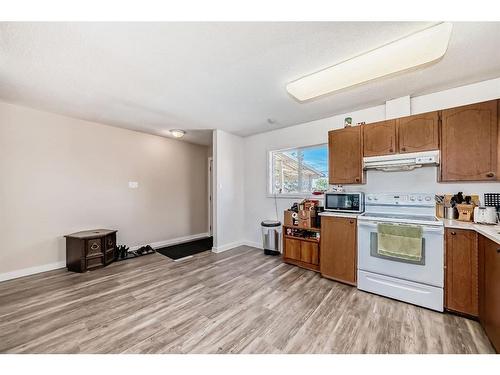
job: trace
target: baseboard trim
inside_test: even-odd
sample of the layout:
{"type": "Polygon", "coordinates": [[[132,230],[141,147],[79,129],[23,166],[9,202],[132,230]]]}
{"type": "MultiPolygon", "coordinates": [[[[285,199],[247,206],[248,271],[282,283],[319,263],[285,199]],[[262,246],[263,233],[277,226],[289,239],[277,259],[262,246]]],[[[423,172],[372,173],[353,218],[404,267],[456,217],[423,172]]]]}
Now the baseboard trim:
{"type": "Polygon", "coordinates": [[[256,248],[262,250],[263,250],[263,248],[262,243],[258,242],[248,241],[243,241],[243,245],[256,248]]]}
{"type": "MultiPolygon", "coordinates": [[[[64,268],[66,267],[66,261],[60,261],[58,262],[52,263],[38,266],[21,269],[0,274],[0,282],[40,273],[54,270],[64,268]]],[[[156,249],[166,246],[187,242],[198,239],[209,237],[211,235],[207,232],[188,236],[180,237],[172,239],[151,243],[149,245],[156,249]]],[[[129,251],[136,250],[147,244],[130,247],[129,251]]]]}
{"type": "Polygon", "coordinates": [[[224,245],[217,247],[214,246],[211,251],[215,253],[219,253],[241,246],[246,246],[253,247],[259,249],[263,249],[263,248],[261,244],[257,242],[248,241],[242,240],[244,241],[237,241],[224,245]]]}
{"type": "Polygon", "coordinates": [[[243,245],[243,241],[237,241],[228,244],[216,247],[215,246],[212,248],[212,252],[216,253],[220,253],[234,248],[243,245]]]}
{"type": "Polygon", "coordinates": [[[18,278],[32,275],[40,273],[54,270],[64,268],[66,267],[66,261],[59,261],[61,262],[56,262],[48,264],[32,267],[22,269],[8,272],[0,274],[0,282],[18,278]]]}
{"type": "MultiPolygon", "coordinates": [[[[207,232],[204,233],[202,233],[186,236],[180,237],[167,240],[150,243],[149,244],[153,249],[157,249],[163,247],[172,245],[179,244],[191,241],[208,237],[211,235],[207,232]]],[[[143,246],[148,245],[148,244],[142,244],[144,245],[138,245],[130,247],[129,251],[133,251],[138,249],[143,246]]]]}

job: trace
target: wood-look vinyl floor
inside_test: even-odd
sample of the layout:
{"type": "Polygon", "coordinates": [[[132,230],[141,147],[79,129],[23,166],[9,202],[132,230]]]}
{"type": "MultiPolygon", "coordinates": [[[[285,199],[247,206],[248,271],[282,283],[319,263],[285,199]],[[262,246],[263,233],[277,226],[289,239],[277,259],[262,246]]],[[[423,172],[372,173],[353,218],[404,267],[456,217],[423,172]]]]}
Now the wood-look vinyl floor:
{"type": "Polygon", "coordinates": [[[206,252],[177,263],[157,253],[128,261],[115,263],[103,269],[81,274],[58,270],[0,283],[0,352],[7,353],[494,353],[491,346],[478,322],[448,314],[443,314],[360,291],[355,288],[322,278],[316,273],[282,263],[280,258],[267,256],[253,248],[243,246],[220,254],[206,252]]]}

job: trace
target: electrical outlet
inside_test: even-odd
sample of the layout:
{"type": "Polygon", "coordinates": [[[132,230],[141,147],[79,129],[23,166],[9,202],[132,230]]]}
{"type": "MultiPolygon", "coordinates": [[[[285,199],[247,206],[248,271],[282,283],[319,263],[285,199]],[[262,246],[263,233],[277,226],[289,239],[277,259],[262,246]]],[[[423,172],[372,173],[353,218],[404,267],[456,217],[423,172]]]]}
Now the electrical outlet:
{"type": "Polygon", "coordinates": [[[128,183],[128,187],[132,189],[134,189],[138,188],[138,182],[136,181],[129,181],[128,183]]]}

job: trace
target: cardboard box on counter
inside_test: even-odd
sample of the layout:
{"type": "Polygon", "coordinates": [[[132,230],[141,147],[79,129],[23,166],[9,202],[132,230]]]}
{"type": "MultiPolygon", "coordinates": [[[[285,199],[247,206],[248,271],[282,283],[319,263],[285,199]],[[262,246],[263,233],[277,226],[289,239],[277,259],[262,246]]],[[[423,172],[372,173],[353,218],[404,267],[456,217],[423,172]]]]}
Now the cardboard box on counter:
{"type": "Polygon", "coordinates": [[[298,226],[299,224],[299,220],[298,215],[296,212],[288,210],[285,210],[284,213],[284,225],[287,226],[298,226]]]}
{"type": "Polygon", "coordinates": [[[298,220],[300,229],[301,228],[311,228],[315,227],[316,219],[316,214],[315,210],[311,210],[308,209],[304,210],[299,210],[298,215],[298,220]]]}

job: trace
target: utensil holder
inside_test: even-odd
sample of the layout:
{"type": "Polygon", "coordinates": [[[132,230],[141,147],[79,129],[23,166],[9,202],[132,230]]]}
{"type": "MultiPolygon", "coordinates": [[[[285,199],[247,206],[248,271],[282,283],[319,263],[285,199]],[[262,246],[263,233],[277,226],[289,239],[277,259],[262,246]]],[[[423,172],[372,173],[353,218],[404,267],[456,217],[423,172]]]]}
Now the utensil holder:
{"type": "Polygon", "coordinates": [[[445,218],[450,220],[454,220],[458,218],[458,213],[456,208],[454,207],[445,207],[444,211],[445,213],[445,218]]]}
{"type": "Polygon", "coordinates": [[[444,205],[440,203],[436,203],[436,210],[435,214],[437,218],[444,218],[445,214],[444,207],[444,205]]]}

